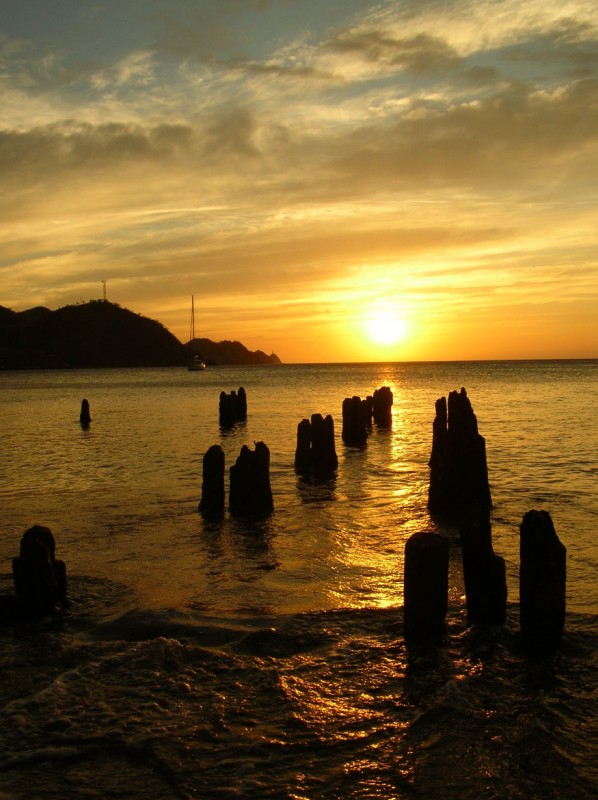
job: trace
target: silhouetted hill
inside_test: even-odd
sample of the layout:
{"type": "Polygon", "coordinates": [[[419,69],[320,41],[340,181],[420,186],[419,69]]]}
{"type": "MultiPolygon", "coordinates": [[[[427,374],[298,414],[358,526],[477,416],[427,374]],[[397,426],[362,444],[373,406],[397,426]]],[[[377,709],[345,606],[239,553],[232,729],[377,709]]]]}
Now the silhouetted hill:
{"type": "Polygon", "coordinates": [[[267,364],[274,365],[281,364],[280,358],[273,353],[269,356],[261,350],[249,351],[244,345],[237,341],[231,341],[225,340],[217,343],[205,338],[197,338],[188,344],[193,351],[200,353],[207,364],[233,365],[246,364],[267,364]]]}
{"type": "MultiPolygon", "coordinates": [[[[108,302],[98,300],[78,305],[66,306],[55,311],[40,307],[18,313],[0,306],[0,369],[32,369],[167,366],[187,365],[189,357],[189,347],[183,344],[160,323],[108,302]]],[[[280,363],[276,356],[267,356],[259,351],[252,353],[239,343],[225,342],[220,358],[220,346],[207,339],[195,340],[205,347],[205,352],[197,347],[207,363],[239,364],[280,363]]]]}

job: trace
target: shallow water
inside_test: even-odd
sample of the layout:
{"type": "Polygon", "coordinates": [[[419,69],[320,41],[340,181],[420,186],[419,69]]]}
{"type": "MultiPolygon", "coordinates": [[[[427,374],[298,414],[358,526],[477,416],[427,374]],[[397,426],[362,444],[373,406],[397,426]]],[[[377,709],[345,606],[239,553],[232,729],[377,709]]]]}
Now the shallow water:
{"type": "Polygon", "coordinates": [[[4,442],[0,467],[2,516],[0,593],[11,591],[10,563],[23,530],[36,522],[51,527],[69,571],[72,608],[64,620],[1,629],[0,797],[32,797],[523,798],[590,798],[596,795],[596,547],[598,441],[592,421],[598,380],[597,361],[387,365],[296,365],[273,368],[214,368],[202,373],[155,370],[0,373],[0,416],[4,442]],[[481,633],[466,626],[459,547],[454,530],[433,524],[425,510],[434,400],[465,385],[486,442],[492,495],[494,550],[507,560],[510,607],[506,627],[481,633]],[[520,652],[518,640],[518,526],[524,513],[534,507],[548,509],[568,553],[568,613],[563,646],[556,657],[533,663],[520,652]],[[402,635],[402,576],[404,540],[416,530],[438,530],[451,538],[450,608],[446,644],[436,653],[408,653],[402,635]],[[220,442],[230,467],[242,446],[262,439],[269,446],[275,511],[268,520],[206,522],[198,513],[203,452],[220,442]],[[334,415],[340,468],[335,480],[322,484],[302,483],[292,469],[298,421],[316,412],[334,415]],[[389,384],[394,394],[392,431],[374,430],[364,450],[343,447],[339,439],[343,397],[364,395],[389,384]],[[218,425],[218,395],[241,386],[248,392],[248,421],[227,432],[218,425]],[[88,432],[77,421],[82,397],[90,400],[92,421],[88,432]]]}

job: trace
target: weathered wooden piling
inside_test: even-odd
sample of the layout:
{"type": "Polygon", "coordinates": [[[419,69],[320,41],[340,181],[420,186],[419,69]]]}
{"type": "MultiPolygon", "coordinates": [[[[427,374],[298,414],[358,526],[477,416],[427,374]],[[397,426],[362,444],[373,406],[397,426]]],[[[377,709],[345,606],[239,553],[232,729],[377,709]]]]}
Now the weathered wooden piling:
{"type": "Polygon", "coordinates": [[[320,414],[314,414],[311,418],[312,448],[312,469],[315,475],[327,476],[333,472],[338,468],[338,459],[335,447],[334,422],[331,414],[324,417],[320,414]]]}
{"type": "Polygon", "coordinates": [[[51,530],[45,526],[35,525],[25,532],[21,539],[19,556],[12,559],[12,567],[18,613],[25,618],[42,617],[53,612],[58,604],[65,606],[67,602],[66,564],[55,557],[55,541],[51,530]]]}
{"type": "Polygon", "coordinates": [[[357,396],[343,399],[342,408],[342,438],[346,445],[362,447],[367,443],[368,433],[368,427],[371,420],[371,406],[367,400],[363,400],[357,396]]]}
{"type": "Polygon", "coordinates": [[[389,386],[384,386],[375,390],[372,400],[372,411],[374,422],[380,427],[391,427],[392,423],[392,417],[393,393],[389,386]]]}
{"type": "Polygon", "coordinates": [[[419,532],[410,536],[405,545],[404,601],[404,633],[408,644],[438,644],[443,637],[448,606],[448,576],[449,548],[448,541],[436,533],[428,532],[419,532]]]}
{"type": "Polygon", "coordinates": [[[295,469],[300,473],[308,473],[311,469],[312,456],[311,447],[312,437],[311,424],[310,420],[304,418],[297,426],[297,442],[294,463],[295,469]]]}
{"type": "Polygon", "coordinates": [[[265,515],[273,512],[273,500],[269,474],[270,452],[265,442],[257,442],[253,451],[244,445],[236,462],[230,469],[229,509],[233,515],[265,515]]]}
{"type": "Polygon", "coordinates": [[[566,600],[566,549],[557,536],[550,514],[546,511],[531,510],[524,515],[520,528],[520,620],[522,641],[525,648],[534,652],[550,651],[556,649],[560,643],[565,622],[566,600]]]}
{"type": "Polygon", "coordinates": [[[202,495],[198,508],[205,515],[215,516],[223,513],[225,504],[225,486],[224,482],[225,464],[225,455],[220,445],[215,444],[210,447],[203,456],[202,495]]]}
{"type": "Polygon", "coordinates": [[[298,424],[297,433],[297,445],[295,455],[295,469],[302,474],[311,474],[317,477],[327,478],[338,468],[338,459],[335,448],[334,425],[332,416],[328,414],[325,418],[320,414],[313,414],[310,420],[304,419],[298,424]]]}
{"type": "Polygon", "coordinates": [[[481,507],[472,510],[460,527],[460,533],[467,613],[469,621],[475,624],[504,624],[506,617],[507,585],[504,559],[495,554],[492,547],[490,513],[486,507],[481,507]]]}
{"type": "Polygon", "coordinates": [[[83,399],[81,404],[80,417],[80,423],[83,428],[88,428],[91,421],[90,411],[90,407],[89,403],[87,399],[83,399]]]}
{"type": "Polygon", "coordinates": [[[478,432],[477,420],[465,389],[449,392],[448,403],[444,397],[436,401],[436,414],[433,425],[433,441],[429,465],[431,469],[428,500],[428,508],[435,517],[452,521],[462,521],[472,507],[477,506],[491,508],[492,504],[490,491],[484,438],[478,432]]]}
{"type": "Polygon", "coordinates": [[[232,426],[235,422],[247,419],[247,399],[245,389],[241,386],[237,392],[233,390],[228,394],[222,391],[219,398],[219,416],[220,424],[224,426],[232,426]]]}

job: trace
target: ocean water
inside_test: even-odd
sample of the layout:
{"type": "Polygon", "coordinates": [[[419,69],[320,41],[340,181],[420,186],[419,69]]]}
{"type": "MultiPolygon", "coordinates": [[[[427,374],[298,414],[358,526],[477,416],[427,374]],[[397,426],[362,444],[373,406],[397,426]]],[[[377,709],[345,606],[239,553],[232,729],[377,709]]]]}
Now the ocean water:
{"type": "Polygon", "coordinates": [[[598,361],[490,362],[211,368],[199,374],[175,369],[0,373],[1,460],[0,594],[12,592],[11,563],[23,531],[35,523],[50,526],[68,571],[71,608],[62,619],[0,628],[0,798],[428,798],[594,798],[597,793],[597,610],[598,437],[595,424],[598,361]],[[507,625],[489,630],[471,629],[466,621],[458,531],[431,521],[426,509],[434,400],[465,386],[486,442],[493,505],[493,549],[506,560],[509,598],[507,625]],[[518,525],[531,508],[548,510],[567,552],[567,617],[562,647],[553,657],[531,659],[522,654],[518,638],[518,525]],[[406,538],[418,530],[436,530],[450,539],[449,611],[445,644],[433,652],[408,652],[402,633],[403,555],[406,538]],[[204,520],[198,512],[203,453],[219,442],[231,467],[243,445],[263,440],[270,449],[274,513],[265,520],[204,520]],[[328,483],[304,482],[293,470],[297,423],[314,413],[333,414],[339,471],[328,483]],[[365,449],[347,448],[340,440],[342,400],[351,395],[365,396],[386,384],[394,393],[392,429],[373,429],[365,449]],[[248,420],[224,431],[218,423],[218,394],[242,387],[248,392],[248,420]],[[90,401],[92,422],[88,431],[78,424],[81,399],[90,401]]]}

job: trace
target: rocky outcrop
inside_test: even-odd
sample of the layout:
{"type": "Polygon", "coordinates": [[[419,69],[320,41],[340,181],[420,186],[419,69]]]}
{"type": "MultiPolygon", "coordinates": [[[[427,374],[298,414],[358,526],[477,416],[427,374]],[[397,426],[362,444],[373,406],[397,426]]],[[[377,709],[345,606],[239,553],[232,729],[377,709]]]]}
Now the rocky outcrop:
{"type": "Polygon", "coordinates": [[[275,353],[268,355],[261,350],[253,351],[248,350],[244,345],[237,341],[224,340],[217,343],[206,338],[197,338],[189,342],[187,346],[195,352],[200,352],[207,365],[278,365],[282,363],[275,353]]]}

